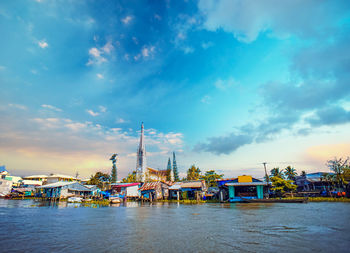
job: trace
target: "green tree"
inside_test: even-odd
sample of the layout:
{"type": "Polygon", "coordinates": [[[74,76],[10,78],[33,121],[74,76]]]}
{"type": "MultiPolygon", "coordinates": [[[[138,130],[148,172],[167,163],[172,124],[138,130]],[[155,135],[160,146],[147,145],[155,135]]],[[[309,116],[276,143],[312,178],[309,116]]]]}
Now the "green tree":
{"type": "Polygon", "coordinates": [[[327,161],[327,165],[331,171],[332,170],[335,173],[337,185],[342,188],[347,184],[346,180],[344,178],[344,169],[347,169],[349,166],[349,159],[350,159],[349,157],[345,159],[341,158],[337,159],[337,158],[332,159],[334,160],[329,160],[327,161]]]}
{"type": "Polygon", "coordinates": [[[301,171],[301,175],[302,177],[306,177],[306,173],[303,169],[303,171],[301,171]]]}
{"type": "Polygon", "coordinates": [[[111,183],[116,183],[117,181],[117,170],[116,163],[118,154],[113,154],[111,158],[109,159],[112,161],[113,167],[112,165],[111,178],[111,183]]]}
{"type": "Polygon", "coordinates": [[[138,182],[137,179],[137,175],[136,171],[132,171],[132,172],[128,174],[128,176],[122,179],[122,183],[131,183],[138,182]]]}
{"type": "Polygon", "coordinates": [[[180,180],[178,171],[176,159],[175,152],[173,152],[173,167],[174,181],[177,182],[180,180]]]}
{"type": "Polygon", "coordinates": [[[171,161],[169,157],[168,162],[166,174],[166,179],[167,181],[171,181],[171,161]]]}
{"type": "Polygon", "coordinates": [[[269,177],[279,177],[283,179],[284,177],[283,172],[277,167],[278,168],[273,168],[270,172],[271,176],[269,177]]]}
{"type": "Polygon", "coordinates": [[[284,171],[284,173],[288,180],[292,180],[294,181],[296,176],[297,176],[296,170],[290,166],[287,166],[284,171]]]}
{"type": "Polygon", "coordinates": [[[296,190],[297,186],[293,184],[293,181],[291,180],[286,180],[278,176],[274,176],[271,178],[272,186],[271,190],[275,191],[278,196],[282,196],[285,192],[292,192],[296,190]]]}
{"type": "Polygon", "coordinates": [[[110,182],[110,175],[102,172],[97,172],[95,175],[91,175],[90,180],[86,183],[89,185],[95,185],[99,188],[102,189],[106,188],[106,184],[107,186],[110,182]]]}
{"type": "Polygon", "coordinates": [[[204,175],[200,176],[200,180],[201,179],[205,180],[208,187],[216,187],[217,185],[216,180],[219,179],[223,178],[223,176],[225,175],[221,174],[220,175],[215,172],[215,170],[208,170],[210,171],[206,171],[204,175]]]}
{"type": "Polygon", "coordinates": [[[195,165],[193,165],[188,169],[187,174],[187,180],[198,180],[200,177],[200,172],[201,172],[199,168],[197,167],[196,169],[195,165]]]}

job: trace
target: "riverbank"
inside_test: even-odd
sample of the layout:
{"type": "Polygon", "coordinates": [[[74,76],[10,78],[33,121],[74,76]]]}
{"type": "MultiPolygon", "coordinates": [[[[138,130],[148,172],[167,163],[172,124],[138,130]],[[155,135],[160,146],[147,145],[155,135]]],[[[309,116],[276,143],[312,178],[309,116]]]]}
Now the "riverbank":
{"type": "MultiPolygon", "coordinates": [[[[350,203],[350,198],[339,198],[323,197],[309,197],[307,198],[308,202],[345,202],[350,203]]],[[[299,199],[301,198],[294,197],[291,197],[287,198],[281,198],[287,200],[299,199]]]]}
{"type": "MultiPolygon", "coordinates": [[[[164,199],[166,200],[158,200],[153,202],[157,202],[175,203],[188,204],[195,204],[214,203],[223,203],[218,200],[191,200],[187,199],[179,200],[170,200],[164,199]]],[[[309,197],[307,202],[339,202],[350,203],[350,198],[341,198],[321,197],[309,197]]],[[[93,200],[84,202],[82,203],[88,204],[103,205],[107,206],[110,205],[110,201],[106,199],[102,200],[93,200]]],[[[27,200],[46,201],[41,198],[33,197],[20,197],[16,198],[11,198],[14,200],[27,200]]],[[[284,200],[288,200],[299,199],[301,198],[293,197],[294,198],[288,197],[290,198],[281,198],[284,200]]],[[[63,202],[67,202],[67,199],[61,199],[58,201],[63,202]]]]}

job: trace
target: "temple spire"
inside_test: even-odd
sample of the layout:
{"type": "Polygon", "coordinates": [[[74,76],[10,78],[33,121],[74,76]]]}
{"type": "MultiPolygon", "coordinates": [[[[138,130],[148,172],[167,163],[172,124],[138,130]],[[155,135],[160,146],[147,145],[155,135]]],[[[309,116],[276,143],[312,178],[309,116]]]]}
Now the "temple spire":
{"type": "Polygon", "coordinates": [[[144,126],[143,121],[141,125],[141,130],[140,141],[137,153],[137,166],[136,164],[137,179],[142,182],[146,181],[145,180],[146,164],[146,153],[144,139],[144,126]]]}

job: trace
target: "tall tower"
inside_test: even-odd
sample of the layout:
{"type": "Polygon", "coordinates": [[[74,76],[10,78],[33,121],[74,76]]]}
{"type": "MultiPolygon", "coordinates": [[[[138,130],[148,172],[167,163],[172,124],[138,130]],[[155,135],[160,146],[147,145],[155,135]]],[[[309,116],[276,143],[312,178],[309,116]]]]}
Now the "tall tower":
{"type": "Polygon", "coordinates": [[[144,139],[144,128],[143,121],[141,127],[141,132],[140,141],[137,153],[137,162],[136,166],[137,180],[142,181],[140,182],[145,182],[146,164],[146,153],[144,139]]]}
{"type": "Polygon", "coordinates": [[[176,161],[175,152],[173,152],[173,167],[174,181],[177,182],[179,181],[178,171],[176,161]]]}

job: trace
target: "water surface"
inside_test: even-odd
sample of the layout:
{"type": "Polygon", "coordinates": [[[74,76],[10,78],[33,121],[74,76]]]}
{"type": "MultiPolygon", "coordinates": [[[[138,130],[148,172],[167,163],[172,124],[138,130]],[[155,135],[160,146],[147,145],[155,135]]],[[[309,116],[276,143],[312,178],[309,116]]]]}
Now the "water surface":
{"type": "Polygon", "coordinates": [[[149,204],[129,203],[125,206],[101,207],[96,206],[84,207],[79,204],[60,203],[53,205],[46,203],[29,200],[8,200],[0,199],[0,252],[7,252],[281,252],[350,252],[350,203],[319,203],[297,204],[284,203],[266,204],[259,203],[249,204],[212,204],[188,205],[163,203],[149,204]]]}

